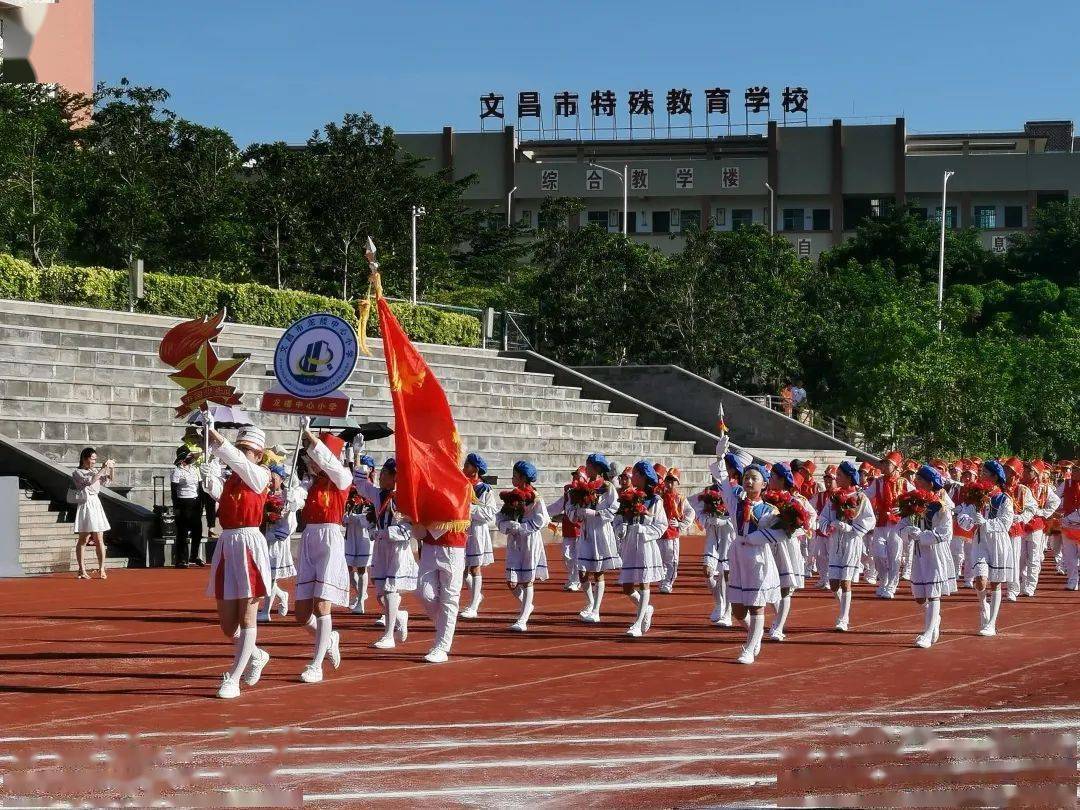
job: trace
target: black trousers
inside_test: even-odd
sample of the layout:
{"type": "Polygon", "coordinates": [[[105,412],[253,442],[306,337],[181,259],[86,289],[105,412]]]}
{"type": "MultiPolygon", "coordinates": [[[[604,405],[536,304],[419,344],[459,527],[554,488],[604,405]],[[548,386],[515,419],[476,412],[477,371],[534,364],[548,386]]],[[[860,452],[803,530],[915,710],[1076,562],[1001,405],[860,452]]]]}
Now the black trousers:
{"type": "Polygon", "coordinates": [[[205,512],[207,531],[208,534],[213,531],[217,520],[217,501],[204,491],[200,490],[199,498],[202,508],[205,512]]]}
{"type": "Polygon", "coordinates": [[[187,563],[199,558],[200,545],[203,537],[202,528],[202,507],[199,497],[189,499],[176,499],[174,503],[176,515],[177,536],[174,548],[173,560],[174,564],[187,563]]]}

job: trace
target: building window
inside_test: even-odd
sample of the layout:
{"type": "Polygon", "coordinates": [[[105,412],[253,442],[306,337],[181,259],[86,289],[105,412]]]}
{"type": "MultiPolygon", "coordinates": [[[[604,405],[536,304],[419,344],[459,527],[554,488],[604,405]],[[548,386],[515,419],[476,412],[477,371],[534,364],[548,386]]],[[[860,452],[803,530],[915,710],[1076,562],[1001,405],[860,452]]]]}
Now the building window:
{"type": "Polygon", "coordinates": [[[886,215],[893,205],[893,198],[883,197],[872,198],[866,197],[853,197],[843,199],[843,226],[846,231],[854,230],[866,219],[886,215]]]}
{"type": "Polygon", "coordinates": [[[753,224],[753,209],[731,209],[731,218],[732,230],[735,231],[753,224]]]}
{"type": "Polygon", "coordinates": [[[980,229],[992,229],[997,227],[996,206],[990,205],[974,206],[974,214],[975,226],[980,229]]]}
{"type": "Polygon", "coordinates": [[[1041,208],[1050,204],[1067,202],[1068,198],[1067,192],[1037,192],[1037,207],[1041,208]]]}
{"type": "Polygon", "coordinates": [[[595,211],[591,210],[587,212],[587,224],[598,226],[605,230],[607,230],[609,226],[609,211],[607,210],[595,211]]]}
{"type": "Polygon", "coordinates": [[[671,220],[670,215],[670,211],[666,210],[653,211],[652,217],[653,221],[652,233],[657,234],[669,233],[671,220]]]}
{"type": "Polygon", "coordinates": [[[714,224],[718,227],[726,226],[727,216],[726,208],[717,208],[714,212],[714,224]]]}
{"type": "Polygon", "coordinates": [[[529,229],[533,228],[533,215],[532,211],[528,209],[525,209],[520,212],[519,220],[519,224],[524,227],[529,229]]]}
{"type": "MultiPolygon", "coordinates": [[[[945,224],[947,229],[955,229],[958,227],[957,206],[947,206],[946,211],[945,224]]],[[[941,209],[939,205],[934,212],[934,219],[935,223],[941,223],[941,209]]]]}
{"type": "Polygon", "coordinates": [[[696,230],[700,230],[701,226],[701,210],[692,210],[682,209],[680,219],[680,230],[686,230],[691,229],[696,230]]]}
{"type": "Polygon", "coordinates": [[[1023,228],[1023,206],[1004,206],[1004,227],[1009,228],[1023,228]]]}
{"type": "Polygon", "coordinates": [[[627,214],[627,232],[628,234],[637,232],[637,211],[629,211],[627,214]]]}
{"type": "Polygon", "coordinates": [[[827,231],[831,230],[831,209],[826,208],[822,209],[814,209],[812,216],[812,229],[815,231],[827,231]]]}
{"type": "Polygon", "coordinates": [[[800,231],[804,230],[804,209],[800,208],[785,208],[783,211],[783,231],[800,231]]]}

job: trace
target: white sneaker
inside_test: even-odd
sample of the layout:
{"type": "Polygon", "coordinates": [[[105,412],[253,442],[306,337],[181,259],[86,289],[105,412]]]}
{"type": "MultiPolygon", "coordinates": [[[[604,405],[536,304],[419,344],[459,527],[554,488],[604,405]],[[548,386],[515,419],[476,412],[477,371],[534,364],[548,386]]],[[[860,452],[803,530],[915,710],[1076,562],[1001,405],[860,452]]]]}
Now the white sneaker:
{"type": "Polygon", "coordinates": [[[223,699],[233,699],[240,697],[240,686],[239,679],[230,678],[229,673],[224,673],[221,685],[217,693],[217,697],[223,699]]]}
{"type": "Polygon", "coordinates": [[[512,624],[509,629],[515,632],[520,632],[522,633],[527,632],[527,621],[521,620],[519,619],[512,624]]]}
{"type": "Polygon", "coordinates": [[[280,598],[277,610],[279,616],[283,617],[287,616],[289,608],[289,598],[288,594],[283,592],[280,598]]]}
{"type": "Polygon", "coordinates": [[[600,623],[601,619],[599,613],[596,612],[592,612],[581,618],[585,623],[596,624],[600,623]]]}
{"type": "Polygon", "coordinates": [[[915,638],[914,643],[915,646],[921,648],[926,649],[931,648],[932,640],[925,635],[927,634],[920,634],[915,638]]]}
{"type": "Polygon", "coordinates": [[[270,655],[265,651],[257,647],[253,652],[246,671],[244,675],[244,683],[249,686],[255,686],[259,681],[263,670],[270,660],[270,655]]]}
{"type": "Polygon", "coordinates": [[[269,612],[258,611],[257,616],[257,623],[263,624],[268,623],[272,620],[271,619],[269,612]]]}
{"type": "Polygon", "coordinates": [[[891,590],[887,590],[882,593],[882,598],[889,600],[895,599],[895,594],[891,590]]]}
{"type": "Polygon", "coordinates": [[[932,642],[936,643],[940,637],[940,627],[935,626],[933,631],[932,638],[932,642]]]}
{"type": "Polygon", "coordinates": [[[722,616],[725,608],[719,606],[714,608],[709,617],[710,623],[714,625],[718,623],[722,616]]]}
{"type": "Polygon", "coordinates": [[[666,582],[662,582],[659,587],[659,593],[669,594],[673,592],[673,584],[666,582]]]}
{"type": "Polygon", "coordinates": [[[838,619],[835,625],[835,630],[841,632],[848,632],[848,621],[843,619],[838,619]]]}
{"type": "Polygon", "coordinates": [[[643,633],[647,633],[650,630],[652,623],[654,611],[654,607],[650,604],[646,609],[643,619],[643,625],[642,629],[643,633]]]}
{"type": "Polygon", "coordinates": [[[423,658],[426,662],[435,664],[448,662],[448,653],[440,648],[434,648],[423,658]]]}
{"type": "Polygon", "coordinates": [[[352,614],[359,615],[364,615],[366,612],[364,601],[359,597],[353,604],[350,609],[352,614]]]}
{"type": "Polygon", "coordinates": [[[830,590],[831,588],[830,584],[828,580],[820,581],[816,588],[823,590],[830,590]]]}
{"type": "Polygon", "coordinates": [[[407,640],[408,634],[408,627],[409,613],[406,611],[399,611],[397,622],[397,628],[400,635],[400,639],[403,643],[407,640]]]}
{"type": "Polygon", "coordinates": [[[775,628],[770,630],[769,635],[770,639],[777,642],[783,642],[786,638],[785,634],[781,631],[775,628]]]}
{"type": "Polygon", "coordinates": [[[626,635],[635,638],[640,638],[643,633],[642,629],[639,625],[635,623],[626,631],[626,635]]]}
{"type": "Polygon", "coordinates": [[[323,681],[323,675],[321,667],[316,667],[310,664],[300,673],[299,677],[302,682],[309,683],[317,683],[323,681]]]}
{"type": "Polygon", "coordinates": [[[592,615],[592,608],[586,607],[578,612],[578,614],[582,621],[586,621],[588,616],[592,615]]]}
{"type": "Polygon", "coordinates": [[[985,637],[991,637],[996,635],[996,628],[993,624],[989,624],[979,630],[978,635],[985,637]]]}
{"type": "Polygon", "coordinates": [[[386,617],[384,613],[377,618],[375,622],[376,626],[385,628],[386,624],[386,617]]]}
{"type": "Polygon", "coordinates": [[[733,621],[730,612],[726,612],[717,623],[717,626],[728,628],[733,627],[733,621]]]}
{"type": "Polygon", "coordinates": [[[744,647],[737,659],[737,662],[741,664],[751,664],[754,662],[755,658],[753,651],[744,647]]]}
{"type": "Polygon", "coordinates": [[[341,663],[340,642],[340,633],[335,630],[330,633],[330,644],[327,653],[330,662],[335,670],[339,668],[341,663]]]}
{"type": "Polygon", "coordinates": [[[1008,593],[1007,592],[1006,597],[1009,602],[1016,602],[1018,597],[1017,598],[1017,594],[1013,593],[1008,593]]]}
{"type": "Polygon", "coordinates": [[[869,577],[865,579],[865,584],[873,586],[873,585],[877,585],[877,581],[876,577],[869,577]]]}
{"type": "Polygon", "coordinates": [[[393,649],[396,645],[394,638],[392,634],[388,634],[377,640],[372,645],[373,647],[379,649],[393,649]]]}
{"type": "Polygon", "coordinates": [[[479,616],[476,610],[470,606],[461,610],[459,613],[459,618],[466,619],[475,619],[479,616]]]}
{"type": "Polygon", "coordinates": [[[568,583],[565,589],[570,592],[580,592],[581,588],[581,585],[579,581],[573,581],[575,582],[568,583]]]}

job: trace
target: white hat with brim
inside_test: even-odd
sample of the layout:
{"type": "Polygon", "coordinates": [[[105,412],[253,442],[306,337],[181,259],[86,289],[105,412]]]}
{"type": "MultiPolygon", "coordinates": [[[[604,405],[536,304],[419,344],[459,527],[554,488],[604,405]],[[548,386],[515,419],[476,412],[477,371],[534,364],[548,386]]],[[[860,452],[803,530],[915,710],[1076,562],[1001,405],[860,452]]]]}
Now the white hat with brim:
{"type": "Polygon", "coordinates": [[[236,445],[242,445],[250,449],[260,451],[265,451],[266,439],[264,431],[254,426],[240,428],[236,442],[236,445]]]}

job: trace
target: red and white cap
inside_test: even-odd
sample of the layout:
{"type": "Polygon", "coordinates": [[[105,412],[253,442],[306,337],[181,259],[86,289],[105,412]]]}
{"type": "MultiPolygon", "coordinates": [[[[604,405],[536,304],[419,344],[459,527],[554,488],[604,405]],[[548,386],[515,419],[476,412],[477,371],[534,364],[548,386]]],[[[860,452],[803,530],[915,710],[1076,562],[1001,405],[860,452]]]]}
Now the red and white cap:
{"type": "Polygon", "coordinates": [[[235,444],[238,446],[242,445],[250,449],[258,451],[264,451],[266,446],[266,438],[263,430],[254,426],[245,426],[240,429],[235,444]]]}

